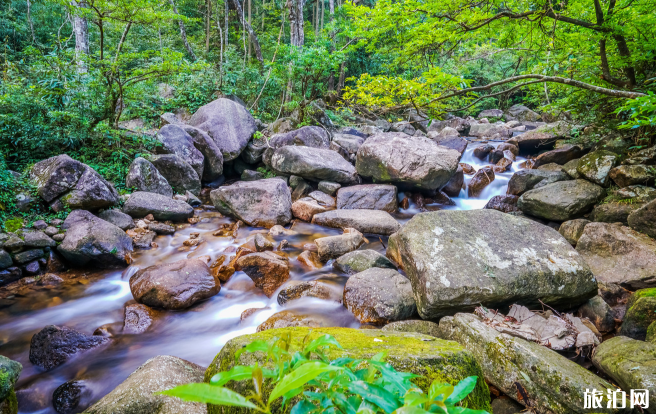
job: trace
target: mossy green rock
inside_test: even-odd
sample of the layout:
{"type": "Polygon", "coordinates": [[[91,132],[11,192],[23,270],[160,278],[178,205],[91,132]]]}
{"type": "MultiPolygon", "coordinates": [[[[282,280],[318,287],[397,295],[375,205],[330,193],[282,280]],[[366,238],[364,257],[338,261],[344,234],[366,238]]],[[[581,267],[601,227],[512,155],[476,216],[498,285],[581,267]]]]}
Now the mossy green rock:
{"type": "Polygon", "coordinates": [[[602,186],[607,186],[609,183],[609,173],[619,161],[619,156],[613,152],[605,150],[599,150],[589,153],[581,158],[577,166],[577,171],[583,178],[602,186]]]}
{"type": "MultiPolygon", "coordinates": [[[[291,350],[298,350],[305,336],[310,332],[310,340],[325,334],[329,334],[335,337],[344,349],[331,351],[330,358],[348,356],[358,358],[368,358],[380,352],[387,352],[387,361],[400,371],[411,372],[424,377],[413,380],[419,387],[426,391],[434,379],[454,384],[469,376],[478,376],[479,380],[475,389],[464,401],[464,405],[470,408],[490,410],[489,405],[490,397],[488,388],[482,378],[481,368],[470,353],[457,343],[415,333],[389,332],[377,330],[361,330],[342,328],[319,328],[311,330],[307,328],[284,328],[269,330],[255,334],[239,336],[227,342],[205,373],[205,382],[209,381],[216,373],[229,370],[235,365],[235,352],[254,340],[268,340],[290,333],[292,338],[291,350]]],[[[236,362],[240,365],[263,364],[266,356],[260,352],[255,353],[243,352],[236,362]]],[[[252,380],[231,383],[226,386],[244,395],[253,390],[252,380]]],[[[208,405],[208,414],[244,413],[248,411],[232,407],[223,407],[208,405]]],[[[265,382],[265,393],[269,393],[274,385],[270,382],[265,382]]],[[[283,412],[279,406],[272,409],[275,413],[289,412],[289,405],[283,412]]]]}
{"type": "Polygon", "coordinates": [[[647,330],[652,323],[656,321],[656,288],[649,288],[636,291],[627,304],[627,309],[620,331],[621,335],[636,339],[643,340],[646,338],[647,330]]]}
{"type": "Polygon", "coordinates": [[[333,264],[333,267],[338,270],[347,274],[353,274],[358,273],[373,267],[394,269],[396,268],[390,260],[381,254],[374,250],[367,249],[365,250],[357,250],[338,257],[333,264]]]}
{"type": "Polygon", "coordinates": [[[598,346],[592,360],[595,366],[607,373],[625,392],[631,389],[649,389],[649,406],[647,413],[656,414],[656,344],[636,340],[623,336],[617,336],[604,342],[598,346]]]}
{"type": "MultiPolygon", "coordinates": [[[[457,341],[472,353],[482,368],[486,381],[498,388],[511,398],[517,398],[518,393],[516,384],[520,384],[529,397],[533,407],[538,407],[541,414],[554,414],[591,413],[583,406],[585,389],[604,390],[615,387],[567,358],[544,346],[499,332],[487,325],[477,315],[460,313],[454,316],[441,319],[439,324],[442,337],[448,339],[457,341]]],[[[620,410],[598,409],[598,413],[618,412],[620,410]]]]}
{"type": "Polygon", "coordinates": [[[654,323],[651,323],[647,330],[646,339],[647,342],[650,342],[656,344],[656,322],[652,322],[654,323]]]}
{"type": "Polygon", "coordinates": [[[563,181],[552,183],[545,186],[528,191],[521,196],[518,201],[518,207],[526,214],[550,220],[559,221],[564,221],[577,218],[590,211],[597,202],[601,199],[604,194],[603,188],[586,180],[580,179],[575,180],[563,181]]]}
{"type": "Polygon", "coordinates": [[[14,384],[18,379],[22,370],[22,365],[18,362],[12,360],[4,356],[0,355],[0,402],[7,398],[13,391],[14,384]]]}

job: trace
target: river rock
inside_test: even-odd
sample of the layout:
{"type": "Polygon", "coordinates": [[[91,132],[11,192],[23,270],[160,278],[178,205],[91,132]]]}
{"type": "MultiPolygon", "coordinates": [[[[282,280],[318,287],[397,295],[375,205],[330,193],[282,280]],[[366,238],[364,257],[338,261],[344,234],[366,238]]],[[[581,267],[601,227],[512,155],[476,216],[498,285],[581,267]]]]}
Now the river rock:
{"type": "Polygon", "coordinates": [[[137,157],[130,166],[126,178],[126,187],[135,189],[140,191],[160,194],[170,198],[173,196],[173,189],[164,176],[162,176],[154,165],[149,161],[141,157],[137,157]]]}
{"type": "Polygon", "coordinates": [[[57,249],[72,265],[81,266],[91,263],[99,267],[127,266],[133,249],[131,238],[122,230],[116,226],[95,216],[84,210],[75,210],[68,215],[61,228],[66,230],[65,237],[57,249]]]}
{"type": "Polygon", "coordinates": [[[383,268],[396,269],[396,266],[387,258],[374,250],[367,249],[365,250],[356,250],[338,257],[333,264],[334,268],[346,274],[353,274],[361,272],[371,268],[383,268]]]}
{"type": "Polygon", "coordinates": [[[325,212],[328,210],[319,204],[316,200],[309,197],[304,197],[294,202],[291,207],[293,216],[307,222],[311,221],[314,215],[325,212]]]}
{"type": "Polygon", "coordinates": [[[276,150],[271,157],[271,161],[270,165],[273,171],[279,174],[288,175],[296,175],[310,180],[317,181],[327,180],[345,184],[356,183],[358,179],[355,168],[339,154],[333,150],[301,146],[285,146],[276,150]]]}
{"type": "Polygon", "coordinates": [[[477,158],[483,160],[485,160],[491,152],[495,150],[495,149],[492,145],[488,144],[484,144],[477,147],[473,149],[473,155],[477,158]]]}
{"type": "Polygon", "coordinates": [[[50,370],[66,362],[76,354],[99,346],[107,343],[110,339],[99,336],[90,336],[65,326],[60,327],[52,325],[48,325],[32,337],[30,346],[29,359],[31,363],[45,370],[50,370]]]}
{"type": "Polygon", "coordinates": [[[268,250],[273,250],[274,244],[271,240],[270,240],[264,235],[259,233],[255,235],[254,239],[254,243],[256,250],[256,251],[261,252],[268,250]]]}
{"type": "Polygon", "coordinates": [[[22,371],[22,365],[18,362],[10,359],[4,356],[0,355],[0,402],[4,401],[8,397],[13,393],[14,385],[18,379],[22,371]]]}
{"type": "Polygon", "coordinates": [[[0,270],[8,268],[12,266],[13,262],[10,254],[5,251],[6,250],[0,249],[0,270]]]}
{"type": "Polygon", "coordinates": [[[111,209],[109,210],[105,210],[97,215],[98,217],[118,227],[124,231],[136,227],[132,219],[129,215],[124,213],[119,210],[115,209],[111,209]]]}
{"type": "Polygon", "coordinates": [[[627,187],[627,186],[640,184],[654,186],[655,175],[651,173],[650,167],[643,165],[621,165],[610,170],[609,176],[620,188],[627,187]]]}
{"type": "Polygon", "coordinates": [[[32,250],[27,250],[13,255],[13,261],[17,264],[22,265],[41,258],[45,255],[43,249],[30,249],[32,250]]]}
{"type": "Polygon", "coordinates": [[[646,203],[637,203],[633,204],[629,203],[614,201],[604,202],[605,203],[595,205],[589,216],[590,220],[595,222],[620,223],[627,225],[629,215],[643,206],[646,203]]]}
{"type": "Polygon", "coordinates": [[[446,185],[457,169],[460,156],[458,151],[439,146],[430,139],[421,137],[411,137],[398,133],[381,133],[368,138],[357,152],[356,169],[361,176],[370,177],[375,181],[381,183],[393,183],[403,187],[430,190],[436,190],[446,185]]]}
{"type": "Polygon", "coordinates": [[[174,154],[166,154],[162,155],[155,155],[150,157],[151,162],[172,187],[175,192],[183,194],[188,190],[195,195],[200,194],[201,186],[200,177],[191,165],[187,163],[184,159],[174,154]]]}
{"type": "Polygon", "coordinates": [[[393,185],[379,184],[366,184],[339,188],[337,192],[337,209],[362,209],[381,210],[389,212],[395,212],[398,208],[397,187],[393,185]]]}
{"type": "Polygon", "coordinates": [[[336,207],[336,199],[320,191],[316,190],[309,193],[308,196],[316,201],[320,205],[327,208],[332,209],[336,207]]]}
{"type": "Polygon", "coordinates": [[[521,196],[525,192],[537,187],[538,188],[556,182],[569,180],[570,178],[567,174],[561,171],[557,172],[547,171],[535,169],[528,169],[526,170],[521,170],[513,174],[509,181],[508,186],[507,193],[513,195],[521,196]]]}
{"type": "Polygon", "coordinates": [[[351,209],[353,210],[334,210],[314,215],[312,219],[312,223],[329,227],[339,228],[343,229],[348,228],[353,228],[363,233],[390,235],[399,229],[400,225],[387,211],[375,210],[351,209]]]}
{"type": "Polygon", "coordinates": [[[176,155],[182,159],[194,169],[199,177],[203,177],[204,161],[204,155],[195,147],[193,138],[179,125],[168,124],[162,127],[157,133],[156,138],[162,145],[156,147],[157,154],[172,154],[176,155]]]}
{"type": "Polygon", "coordinates": [[[429,336],[436,337],[440,337],[439,325],[435,322],[419,320],[406,320],[402,321],[394,321],[382,327],[382,331],[410,332],[417,333],[429,336]]]}
{"type": "Polygon", "coordinates": [[[280,291],[277,297],[277,301],[280,306],[285,305],[287,302],[305,297],[309,297],[327,300],[341,301],[341,298],[333,287],[325,283],[316,280],[314,281],[293,281],[280,291]]]}
{"type": "MultiPolygon", "coordinates": [[[[187,134],[192,138],[193,146],[203,155],[203,164],[202,173],[198,176],[205,181],[210,182],[220,178],[223,173],[223,164],[224,160],[221,150],[214,140],[205,132],[197,128],[187,125],[183,125],[182,127],[187,134]]],[[[197,172],[200,170],[194,168],[197,172]]]]}
{"type": "MultiPolygon", "coordinates": [[[[520,395],[516,383],[520,385],[530,399],[518,401],[524,405],[530,404],[534,407],[538,407],[546,413],[565,414],[586,414],[591,410],[583,408],[584,394],[587,389],[605,390],[609,388],[615,389],[612,385],[567,358],[544,346],[502,333],[487,325],[476,315],[459,313],[454,316],[442,318],[439,325],[442,338],[456,341],[472,353],[482,368],[485,380],[512,398],[517,399],[520,395]]],[[[597,412],[618,412],[602,408],[597,412]]]]}
{"type": "Polygon", "coordinates": [[[577,245],[578,241],[583,233],[585,226],[591,222],[590,220],[582,219],[575,219],[573,220],[565,221],[560,225],[559,232],[571,245],[575,247],[577,245]]]}
{"type": "Polygon", "coordinates": [[[576,180],[555,182],[542,187],[533,189],[523,194],[518,201],[518,206],[524,213],[549,220],[560,221],[564,221],[576,218],[590,211],[594,205],[599,201],[604,194],[603,188],[586,180],[580,179],[576,180]]]}
{"type": "Polygon", "coordinates": [[[495,180],[495,175],[492,167],[488,166],[484,166],[477,171],[472,178],[469,183],[468,188],[468,193],[469,197],[477,197],[481,194],[485,187],[495,180]]]}
{"type": "MultiPolygon", "coordinates": [[[[322,268],[323,264],[320,259],[318,255],[315,251],[305,250],[297,257],[297,261],[305,266],[311,270],[317,270],[322,268]]],[[[314,250],[316,250],[316,245],[312,244],[314,246],[314,250]]],[[[302,248],[307,248],[305,244],[302,248]]]]}
{"type": "Polygon", "coordinates": [[[244,222],[252,226],[270,228],[275,225],[286,225],[292,218],[292,200],[290,190],[281,178],[271,178],[256,181],[240,182],[213,190],[210,194],[212,202],[219,212],[244,222]]]}
{"type": "Polygon", "coordinates": [[[538,299],[551,304],[571,306],[582,303],[597,293],[597,283],[586,263],[558,232],[551,228],[532,221],[506,214],[493,210],[473,210],[469,211],[441,211],[418,214],[388,239],[387,256],[402,266],[412,284],[419,313],[423,319],[431,319],[461,311],[473,309],[479,305],[495,307],[511,303],[520,303],[529,306],[539,305],[538,299]]]}
{"type": "Polygon", "coordinates": [[[330,149],[330,137],[323,128],[315,126],[306,126],[296,130],[275,134],[268,140],[267,147],[263,154],[262,160],[267,165],[271,165],[271,158],[276,149],[286,146],[303,146],[315,148],[326,149],[330,149]]]}
{"type": "Polygon", "coordinates": [[[365,138],[354,135],[340,134],[334,134],[332,140],[333,143],[335,143],[346,150],[350,156],[356,154],[359,148],[364,142],[365,138]]]}
{"type": "Polygon", "coordinates": [[[39,248],[48,247],[52,247],[56,246],[56,242],[49,237],[44,232],[36,230],[23,231],[21,235],[24,242],[24,247],[35,247],[39,248]]]}
{"type": "Polygon", "coordinates": [[[499,118],[503,117],[504,113],[501,109],[487,109],[482,111],[477,115],[477,119],[494,117],[495,118],[499,118]]]}
{"type": "Polygon", "coordinates": [[[330,322],[326,319],[318,315],[304,313],[298,310],[284,310],[274,314],[257,327],[257,332],[261,332],[274,329],[303,327],[310,328],[319,328],[329,326],[330,322]]]}
{"type": "Polygon", "coordinates": [[[341,184],[333,182],[327,181],[320,181],[318,184],[318,190],[330,196],[334,196],[339,189],[341,188],[341,184]]]}
{"type": "Polygon", "coordinates": [[[458,151],[462,155],[465,151],[468,144],[467,140],[459,136],[457,131],[455,129],[449,128],[452,135],[443,135],[447,129],[445,128],[438,136],[433,139],[435,143],[440,146],[458,151]],[[455,135],[452,134],[455,133],[455,135]]]}
{"type": "Polygon", "coordinates": [[[270,251],[266,251],[259,253],[254,253],[243,256],[238,259],[235,264],[235,269],[240,270],[247,274],[253,281],[256,287],[261,288],[267,297],[272,297],[276,290],[288,279],[290,274],[289,263],[289,259],[270,251]]]}
{"type": "Polygon", "coordinates": [[[317,246],[319,256],[322,261],[326,261],[330,259],[334,259],[359,248],[364,242],[364,237],[360,232],[354,229],[346,229],[343,235],[330,236],[318,238],[314,241],[317,246]]]}
{"type": "Polygon", "coordinates": [[[523,105],[519,104],[515,104],[506,110],[506,120],[513,120],[535,122],[541,120],[540,115],[523,105]]]}
{"type": "Polygon", "coordinates": [[[207,405],[203,403],[186,402],[177,398],[156,394],[157,392],[167,390],[179,385],[202,382],[204,369],[195,364],[173,356],[157,356],[147,361],[130,375],[126,380],[90,408],[84,412],[88,414],[175,414],[179,413],[192,414],[207,414],[207,405]]]}
{"type": "MultiPolygon", "coordinates": [[[[229,340],[216,357],[206,372],[205,381],[209,381],[216,373],[230,369],[236,365],[249,365],[258,362],[262,366],[271,367],[271,363],[266,361],[264,353],[239,352],[239,356],[235,358],[236,353],[249,343],[258,340],[267,341],[287,333],[291,335],[290,353],[303,349],[303,339],[308,336],[307,340],[311,341],[326,334],[333,336],[340,344],[342,349],[331,348],[328,353],[330,358],[347,357],[358,359],[367,359],[383,351],[387,354],[386,361],[399,371],[410,372],[426,378],[417,382],[418,386],[426,392],[433,380],[445,381],[454,384],[469,376],[478,376],[479,380],[474,390],[464,401],[468,408],[489,410],[489,392],[483,381],[480,368],[472,356],[457,343],[415,333],[393,332],[367,329],[361,330],[342,328],[295,328],[266,330],[255,334],[245,335],[229,340]]],[[[253,380],[230,381],[226,386],[244,395],[248,395],[253,389],[253,380]]],[[[225,407],[208,405],[208,413],[213,414],[222,413],[225,407]]],[[[271,408],[272,412],[283,412],[278,401],[271,408]]],[[[265,380],[265,393],[272,389],[271,380],[265,380]]],[[[247,413],[246,409],[234,412],[247,413]]]]}
{"type": "Polygon", "coordinates": [[[452,197],[458,197],[464,185],[464,171],[462,166],[458,165],[456,172],[451,178],[447,184],[441,189],[447,196],[452,197]]]}
{"type": "Polygon", "coordinates": [[[145,305],[138,303],[130,303],[125,306],[124,315],[123,334],[140,334],[148,330],[148,329],[152,324],[157,313],[158,312],[145,305]]]}
{"type": "Polygon", "coordinates": [[[648,328],[652,322],[656,322],[656,288],[649,288],[636,291],[630,298],[627,304],[627,309],[618,334],[640,340],[645,340],[648,328]]]}
{"type": "Polygon", "coordinates": [[[500,211],[506,213],[517,212],[521,212],[517,206],[517,202],[519,197],[514,195],[500,195],[492,197],[484,207],[484,209],[492,209],[500,211]]]}
{"type": "Polygon", "coordinates": [[[371,268],[349,277],[345,285],[343,302],[349,311],[362,323],[383,324],[393,321],[407,319],[417,311],[410,281],[394,269],[371,268]]]}
{"type": "Polygon", "coordinates": [[[597,295],[589,300],[578,309],[578,315],[591,321],[600,333],[607,333],[611,331],[615,328],[615,313],[611,307],[604,300],[601,296],[597,295]]]}
{"type": "Polygon", "coordinates": [[[633,212],[628,216],[627,220],[630,227],[635,230],[646,234],[653,238],[656,237],[656,200],[653,200],[633,212]]]}
{"type": "Polygon", "coordinates": [[[71,380],[57,387],[53,393],[52,401],[53,407],[58,414],[70,414],[80,412],[89,405],[90,401],[93,397],[93,392],[84,380],[71,380]]]}
{"type": "Polygon", "coordinates": [[[245,149],[250,139],[257,130],[256,123],[254,119],[245,107],[226,98],[221,98],[207,104],[202,107],[193,115],[189,121],[189,125],[193,126],[207,133],[214,141],[221,150],[223,155],[224,161],[233,161],[245,149]]]}
{"type": "Polygon", "coordinates": [[[649,343],[621,336],[617,336],[603,342],[596,350],[592,358],[594,365],[608,375],[623,389],[629,394],[628,390],[649,389],[649,408],[645,411],[651,414],[656,413],[656,396],[654,385],[656,381],[656,344],[649,343]]]}
{"type": "Polygon", "coordinates": [[[142,218],[150,214],[157,220],[183,221],[193,216],[193,209],[190,205],[183,201],[174,199],[160,194],[145,192],[135,192],[130,195],[123,207],[123,212],[134,218],[142,218]]]}
{"type": "Polygon", "coordinates": [[[580,159],[575,159],[570,161],[569,161],[562,166],[561,170],[567,174],[569,176],[574,179],[582,178],[581,177],[577,170],[580,159]]]}
{"type": "Polygon", "coordinates": [[[584,226],[583,233],[576,244],[576,249],[590,267],[597,280],[606,284],[620,284],[635,289],[656,286],[656,241],[646,236],[620,224],[603,223],[590,223],[584,226]]]}
{"type": "Polygon", "coordinates": [[[179,310],[188,308],[199,302],[215,295],[220,291],[221,286],[217,278],[213,276],[205,261],[198,259],[184,259],[175,262],[155,265],[140,270],[130,278],[130,289],[136,301],[147,306],[172,310],[179,310]]]}
{"type": "Polygon", "coordinates": [[[0,286],[4,286],[8,284],[16,281],[20,279],[23,275],[22,271],[19,267],[11,266],[3,270],[0,270],[0,286]]]}
{"type": "Polygon", "coordinates": [[[501,124],[479,123],[472,123],[468,135],[481,138],[487,137],[488,138],[498,134],[498,136],[503,138],[507,138],[511,136],[511,132],[505,125],[501,124]]]}
{"type": "Polygon", "coordinates": [[[540,127],[512,138],[517,140],[517,145],[523,153],[534,154],[551,146],[559,139],[567,139],[570,137],[571,125],[563,121],[558,122],[539,126],[540,127]]]}
{"type": "Polygon", "coordinates": [[[581,157],[577,166],[577,172],[584,178],[592,182],[602,186],[607,186],[609,183],[609,173],[618,162],[619,160],[619,156],[613,152],[604,150],[598,150],[581,157]]]}

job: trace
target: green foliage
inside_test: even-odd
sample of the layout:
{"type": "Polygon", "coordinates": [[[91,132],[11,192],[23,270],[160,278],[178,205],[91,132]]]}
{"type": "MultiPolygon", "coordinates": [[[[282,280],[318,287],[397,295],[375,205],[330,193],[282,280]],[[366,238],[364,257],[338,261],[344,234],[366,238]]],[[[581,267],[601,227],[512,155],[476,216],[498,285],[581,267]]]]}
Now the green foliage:
{"type": "Polygon", "coordinates": [[[266,167],[258,167],[256,171],[259,172],[264,175],[264,178],[272,178],[276,176],[276,174],[272,171],[270,170],[266,167]]]}
{"type": "Polygon", "coordinates": [[[656,94],[649,90],[648,95],[627,101],[615,111],[617,113],[626,115],[626,121],[622,122],[619,128],[624,129],[636,129],[642,127],[656,127],[656,94]]]}
{"type": "Polygon", "coordinates": [[[271,413],[272,404],[282,398],[283,405],[292,404],[291,413],[360,413],[364,414],[383,413],[411,414],[432,413],[485,414],[485,411],[468,409],[457,405],[473,391],[477,381],[475,376],[466,378],[455,385],[434,381],[426,394],[411,382],[417,375],[398,371],[384,360],[386,355],[380,353],[369,359],[357,359],[344,357],[331,360],[326,356],[330,348],[342,349],[336,339],[327,334],[308,342],[308,336],[303,341],[303,351],[290,351],[291,335],[268,341],[254,341],[236,353],[236,359],[244,352],[265,352],[271,368],[261,367],[257,364],[249,366],[236,365],[229,371],[217,373],[208,383],[187,384],[159,393],[180,398],[186,401],[202,402],[219,405],[244,407],[264,413],[271,413]],[[247,396],[243,396],[225,387],[230,381],[244,381],[253,380],[255,392],[247,396]],[[268,396],[263,393],[265,380],[273,381],[275,385],[268,396]]]}

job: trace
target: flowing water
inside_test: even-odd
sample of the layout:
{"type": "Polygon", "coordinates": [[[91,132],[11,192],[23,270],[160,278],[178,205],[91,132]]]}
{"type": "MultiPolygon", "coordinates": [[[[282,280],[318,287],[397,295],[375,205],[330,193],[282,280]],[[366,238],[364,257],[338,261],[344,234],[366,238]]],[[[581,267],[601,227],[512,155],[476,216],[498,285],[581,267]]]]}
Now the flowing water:
{"type": "MultiPolygon", "coordinates": [[[[110,345],[80,355],[53,370],[45,372],[29,363],[29,348],[31,337],[46,325],[64,325],[89,334],[104,324],[109,331],[121,331],[124,315],[124,305],[132,299],[128,281],[137,270],[155,264],[173,262],[181,259],[209,255],[213,260],[225,252],[234,252],[237,247],[251,240],[262,229],[241,227],[236,238],[211,236],[220,225],[232,221],[212,211],[202,211],[200,222],[177,231],[174,236],[158,236],[155,240],[159,248],[135,252],[133,264],[128,269],[73,274],[61,287],[27,287],[0,301],[0,353],[23,364],[24,369],[16,387],[20,413],[54,413],[51,400],[53,391],[68,380],[83,379],[91,391],[88,402],[95,402],[114,388],[147,359],[157,355],[173,355],[207,367],[226,341],[240,335],[255,332],[257,326],[282,308],[276,301],[277,294],[268,299],[243,272],[236,272],[216,296],[187,310],[162,312],[147,332],[139,335],[116,335],[110,345]],[[181,246],[192,232],[198,232],[205,242],[195,248],[189,249],[181,246]],[[241,322],[242,312],[250,308],[264,308],[241,322]]],[[[292,280],[321,280],[332,284],[338,289],[342,289],[348,277],[332,269],[332,260],[319,270],[309,271],[294,259],[301,253],[303,244],[322,236],[341,234],[340,230],[297,222],[292,228],[298,234],[284,237],[291,247],[285,250],[290,258],[292,280]]],[[[306,298],[289,302],[284,308],[324,319],[327,325],[358,328],[360,324],[343,305],[331,301],[306,298]]],[[[495,180],[476,198],[468,198],[464,189],[455,200],[456,205],[445,208],[465,210],[482,208],[492,196],[504,194],[510,177],[524,159],[518,157],[510,171],[496,175],[495,180]]],[[[472,153],[476,144],[471,143],[460,161],[478,168],[488,164],[474,157],[472,153]]],[[[385,253],[386,238],[369,237],[369,243],[363,247],[385,253]]],[[[408,209],[398,212],[399,221],[404,222],[420,210],[412,203],[408,209]]],[[[465,176],[467,184],[472,176],[465,176]]]]}

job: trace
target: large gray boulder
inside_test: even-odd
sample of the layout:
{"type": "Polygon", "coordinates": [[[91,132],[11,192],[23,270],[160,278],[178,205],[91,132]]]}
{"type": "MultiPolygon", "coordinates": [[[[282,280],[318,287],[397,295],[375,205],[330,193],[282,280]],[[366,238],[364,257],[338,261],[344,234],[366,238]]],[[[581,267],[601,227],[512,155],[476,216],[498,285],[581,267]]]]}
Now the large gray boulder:
{"type": "Polygon", "coordinates": [[[199,177],[203,177],[204,161],[204,155],[195,147],[193,138],[187,133],[183,127],[178,125],[169,124],[163,126],[157,133],[156,138],[162,145],[156,147],[156,153],[161,154],[174,154],[181,158],[192,167],[199,177]]]}
{"type": "Polygon", "coordinates": [[[98,214],[98,217],[116,226],[125,231],[131,228],[135,227],[132,217],[116,209],[112,209],[106,210],[98,214]]]}
{"type": "Polygon", "coordinates": [[[218,179],[223,173],[223,155],[221,150],[213,139],[205,132],[197,128],[187,125],[181,126],[188,135],[192,138],[194,147],[203,155],[204,161],[204,166],[202,172],[201,179],[208,182],[218,179]]]}
{"type": "Polygon", "coordinates": [[[403,187],[430,190],[436,190],[444,186],[457,171],[460,155],[458,151],[440,146],[430,139],[423,137],[410,137],[401,133],[381,133],[368,138],[357,152],[356,169],[361,176],[372,178],[375,182],[386,183],[393,183],[403,187]]]}
{"type": "Polygon", "coordinates": [[[350,210],[333,210],[322,213],[315,214],[312,219],[312,223],[330,227],[345,229],[348,228],[353,228],[363,233],[389,235],[398,230],[401,226],[390,214],[385,211],[379,210],[371,210],[354,209],[350,210]]]}
{"type": "Polygon", "coordinates": [[[205,105],[197,110],[189,121],[189,125],[193,126],[207,133],[215,142],[222,152],[225,161],[230,161],[235,159],[244,150],[252,136],[257,130],[255,119],[251,115],[245,107],[228,99],[220,98],[205,105]]]}
{"type": "MultiPolygon", "coordinates": [[[[526,406],[537,407],[542,413],[565,414],[586,414],[590,412],[583,404],[586,390],[597,390],[616,389],[612,385],[567,358],[544,346],[502,333],[487,325],[477,315],[459,313],[454,316],[441,319],[439,325],[441,337],[458,342],[472,353],[482,368],[485,380],[499,389],[505,394],[526,406]],[[530,400],[518,399],[523,394],[518,391],[518,383],[530,400]]],[[[605,400],[603,407],[593,410],[599,413],[619,412],[619,410],[606,409],[605,400]]]]}
{"type": "Polygon", "coordinates": [[[176,193],[183,194],[188,191],[197,196],[200,194],[201,186],[200,177],[194,168],[182,158],[174,154],[164,154],[162,155],[156,155],[149,157],[150,161],[173,188],[176,193]]]}
{"type": "Polygon", "coordinates": [[[592,182],[602,186],[606,186],[610,183],[609,176],[610,171],[615,167],[619,160],[619,156],[613,152],[605,150],[597,150],[586,155],[580,158],[577,167],[577,172],[584,178],[592,182]]]}
{"type": "Polygon", "coordinates": [[[387,184],[366,184],[339,188],[337,192],[337,209],[360,209],[383,210],[389,212],[395,212],[398,208],[398,202],[397,195],[398,191],[396,186],[387,184]]]}
{"type": "Polygon", "coordinates": [[[137,157],[130,165],[126,178],[126,187],[135,189],[138,191],[154,193],[160,194],[169,197],[169,198],[173,196],[173,189],[164,176],[162,176],[154,165],[149,161],[141,157],[137,157]]]}
{"type": "Polygon", "coordinates": [[[656,237],[656,200],[653,200],[629,214],[627,220],[630,227],[635,230],[646,234],[652,237],[656,237]]]}
{"type": "Polygon", "coordinates": [[[207,414],[207,404],[183,401],[178,398],[155,394],[158,392],[168,390],[180,385],[203,382],[205,368],[173,356],[157,356],[148,360],[117,387],[91,407],[84,411],[89,414],[207,414]]]}
{"type": "Polygon", "coordinates": [[[286,175],[295,175],[309,180],[318,181],[326,180],[346,184],[356,183],[358,179],[355,168],[338,153],[332,150],[303,146],[284,146],[276,150],[271,157],[270,164],[273,171],[279,174],[286,175]]]}
{"type": "Polygon", "coordinates": [[[519,104],[515,104],[506,110],[506,120],[513,120],[533,122],[539,121],[541,119],[540,115],[523,105],[519,104]]]}
{"type": "Polygon", "coordinates": [[[637,289],[656,286],[656,241],[645,235],[619,224],[593,222],[586,224],[575,248],[589,266],[597,279],[606,284],[610,283],[623,285],[633,289],[637,289]]]}
{"type": "Polygon", "coordinates": [[[547,185],[556,182],[570,180],[569,175],[561,171],[559,172],[531,169],[521,170],[513,174],[508,183],[507,194],[520,196],[527,191],[547,185]]]}
{"type": "Polygon", "coordinates": [[[328,134],[323,128],[315,126],[306,126],[295,130],[283,133],[275,134],[268,140],[267,147],[263,154],[263,161],[266,165],[270,165],[272,156],[276,149],[286,146],[300,146],[324,149],[330,149],[330,138],[328,134]]]}
{"type": "Polygon", "coordinates": [[[260,180],[240,182],[213,190],[210,194],[212,202],[219,212],[242,221],[252,226],[269,228],[275,225],[286,225],[292,218],[291,206],[292,208],[291,194],[285,182],[280,177],[260,180]]]}
{"type": "Polygon", "coordinates": [[[543,150],[553,146],[556,141],[560,139],[566,139],[570,137],[571,125],[563,121],[560,121],[555,123],[543,125],[535,129],[514,137],[520,150],[525,153],[531,154],[535,154],[543,150]]]}
{"type": "Polygon", "coordinates": [[[472,123],[469,131],[469,135],[480,138],[487,137],[491,137],[498,134],[501,138],[507,138],[511,136],[511,132],[509,128],[502,124],[478,123],[472,123]]]}
{"type": "Polygon", "coordinates": [[[38,194],[56,211],[63,211],[67,209],[74,209],[97,210],[113,206],[118,203],[118,194],[113,186],[90,167],[69,157],[68,155],[63,154],[42,161],[34,165],[30,172],[30,180],[36,186],[38,194]]]}
{"type": "Polygon", "coordinates": [[[365,138],[358,136],[354,135],[342,134],[333,134],[332,142],[338,145],[345,150],[351,155],[356,154],[358,150],[365,140],[365,138]]]}
{"type": "Polygon", "coordinates": [[[132,239],[120,228],[95,216],[86,210],[75,210],[68,215],[61,228],[66,230],[65,237],[57,249],[72,265],[83,266],[89,264],[100,267],[128,266],[130,259],[130,254],[133,250],[132,239]]]}
{"type": "Polygon", "coordinates": [[[495,307],[516,303],[532,306],[539,305],[539,300],[549,304],[572,306],[582,303],[597,293],[597,282],[585,261],[556,230],[533,221],[487,209],[466,211],[441,211],[418,214],[388,239],[387,256],[400,265],[411,281],[420,316],[426,320],[474,308],[479,305],[495,307]]]}
{"type": "Polygon", "coordinates": [[[518,206],[524,213],[549,220],[560,221],[565,221],[577,218],[590,211],[597,202],[601,199],[605,192],[603,188],[586,180],[580,179],[575,180],[555,182],[542,187],[533,189],[524,193],[518,200],[518,206]]]}
{"type": "Polygon", "coordinates": [[[183,201],[174,199],[160,194],[139,191],[131,194],[123,207],[123,212],[134,218],[142,218],[151,213],[156,220],[164,221],[168,220],[175,221],[183,221],[193,216],[193,207],[183,201]]]}

